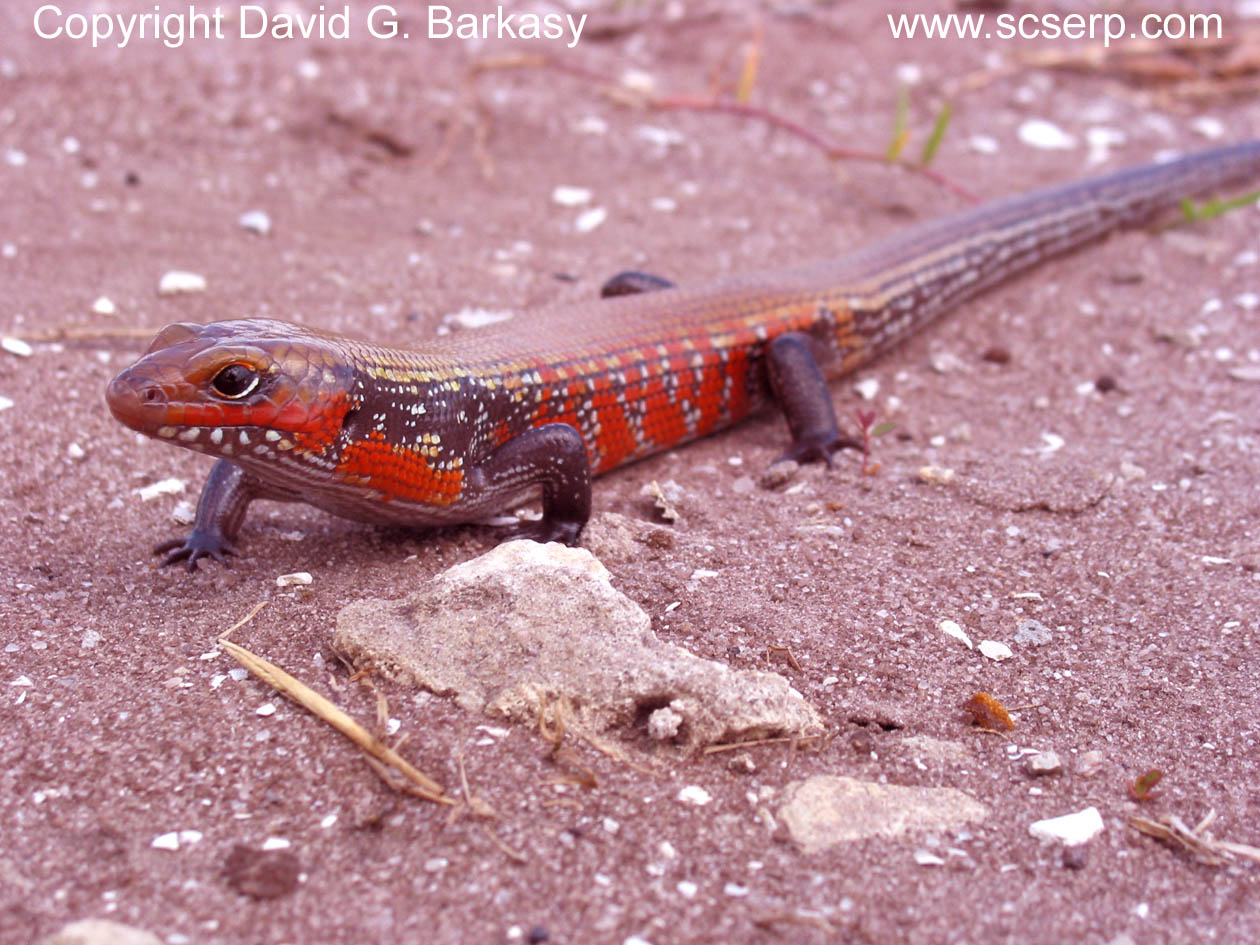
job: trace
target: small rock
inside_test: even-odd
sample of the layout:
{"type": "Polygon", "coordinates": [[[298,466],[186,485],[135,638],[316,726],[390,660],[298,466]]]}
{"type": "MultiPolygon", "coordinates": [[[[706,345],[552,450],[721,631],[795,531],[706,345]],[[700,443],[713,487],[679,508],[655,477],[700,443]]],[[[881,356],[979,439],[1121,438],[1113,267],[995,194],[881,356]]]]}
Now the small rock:
{"type": "Polygon", "coordinates": [[[1029,832],[1040,839],[1057,840],[1069,846],[1085,843],[1104,829],[1104,823],[1097,808],[1092,806],[1080,811],[1035,822],[1029,825],[1029,832]]]}
{"type": "Polygon", "coordinates": [[[876,377],[867,377],[859,381],[853,385],[855,392],[864,400],[869,401],[874,400],[878,394],[880,387],[880,380],[876,377]]]}
{"type": "Polygon", "coordinates": [[[756,772],[757,766],[753,758],[747,752],[742,752],[732,756],[728,761],[727,765],[728,769],[735,773],[744,774],[751,774],[756,772]]]}
{"type": "Polygon", "coordinates": [[[710,793],[702,787],[698,785],[688,785],[681,789],[678,794],[678,800],[683,803],[695,806],[706,806],[712,799],[710,793]]]}
{"type": "Polygon", "coordinates": [[[929,465],[919,468],[917,475],[920,480],[930,485],[950,485],[956,477],[956,471],[950,468],[933,465],[929,465]]]}
{"type": "Polygon", "coordinates": [[[763,472],[759,478],[758,483],[763,489],[772,490],[783,487],[799,474],[800,466],[797,461],[790,459],[784,459],[774,463],[763,472]]]}
{"type": "Polygon", "coordinates": [[[806,854],[820,853],[839,845],[875,836],[896,837],[912,832],[952,830],[964,823],[983,820],[990,810],[963,792],[952,788],[913,787],[875,783],[842,776],[816,775],[805,780],[792,783],[784,791],[785,803],[779,808],[778,815],[792,838],[806,854]]]}
{"type": "Polygon", "coordinates": [[[303,586],[311,585],[313,582],[313,576],[307,572],[291,572],[293,573],[282,574],[276,578],[276,584],[278,587],[303,586]]]}
{"type": "Polygon", "coordinates": [[[1049,644],[1053,638],[1050,629],[1034,619],[1026,619],[1019,624],[1015,632],[1014,639],[1017,644],[1039,646],[1049,644]]]}
{"type": "Polygon", "coordinates": [[[335,645],[365,668],[372,668],[397,681],[453,695],[463,708],[533,724],[544,705],[567,704],[571,709],[565,724],[597,734],[615,727],[639,734],[644,706],[681,716],[677,729],[671,714],[661,714],[657,728],[687,747],[772,735],[811,735],[822,731],[821,717],[781,675],[757,670],[734,670],[724,664],[700,658],[655,636],[647,613],[613,587],[607,570],[587,550],[517,539],[440,574],[419,591],[401,600],[366,600],[349,605],[338,614],[335,645]]]}
{"type": "Polygon", "coordinates": [[[1030,775],[1035,776],[1059,775],[1063,769],[1059,756],[1054,751],[1042,751],[1028,757],[1025,763],[1026,769],[1030,775]]]}
{"type": "Polygon", "coordinates": [[[664,741],[676,738],[685,720],[683,716],[669,707],[664,707],[651,713],[648,719],[648,734],[652,739],[664,741]]]}
{"type": "Polygon", "coordinates": [[[1099,750],[1091,750],[1082,754],[1078,760],[1076,766],[1076,770],[1078,774],[1084,777],[1091,777],[1100,770],[1105,760],[1105,756],[1103,752],[1099,750]]]}
{"type": "Polygon", "coordinates": [[[1075,148],[1077,143],[1075,138],[1051,122],[1039,119],[1030,119],[1021,124],[1018,132],[1018,136],[1021,142],[1034,148],[1050,150],[1066,150],[1075,148]]]}
{"type": "Polygon", "coordinates": [[[40,941],[39,945],[163,945],[162,940],[157,936],[149,931],[102,919],[88,919],[72,923],[40,941]]]}
{"type": "Polygon", "coordinates": [[[551,196],[552,202],[565,207],[576,207],[589,203],[593,195],[589,188],[562,185],[554,188],[551,196]]]}
{"type": "Polygon", "coordinates": [[[943,619],[938,624],[938,629],[942,632],[964,643],[969,649],[974,648],[972,642],[966,633],[957,622],[950,619],[943,619]]]}
{"type": "Polygon", "coordinates": [[[985,640],[978,645],[979,652],[984,656],[995,661],[1003,661],[1011,658],[1013,654],[1011,650],[1007,645],[997,641],[985,640]]]}
{"type": "Polygon", "coordinates": [[[172,295],[204,292],[207,288],[207,280],[202,274],[188,271],[173,270],[167,272],[161,277],[158,288],[159,295],[167,296],[172,295]]]}
{"type": "Polygon", "coordinates": [[[238,219],[238,224],[248,231],[264,236],[268,235],[271,229],[271,221],[269,215],[261,210],[252,210],[242,214],[238,219]]]}
{"type": "Polygon", "coordinates": [[[916,863],[922,866],[940,866],[945,864],[945,860],[925,849],[919,849],[914,852],[913,856],[916,863]]]}
{"type": "Polygon", "coordinates": [[[475,329],[502,322],[512,318],[514,313],[504,310],[490,310],[482,308],[469,307],[444,316],[441,323],[455,329],[475,329]]]}
{"type": "Polygon", "coordinates": [[[132,490],[144,501],[150,501],[163,495],[182,493],[186,487],[185,481],[174,478],[169,478],[132,490]]]}
{"type": "Polygon", "coordinates": [[[238,893],[259,900],[273,900],[290,894],[297,888],[300,871],[300,862],[296,854],[289,849],[257,850],[244,844],[237,844],[232,849],[225,861],[223,873],[228,886],[238,893]]]}
{"type": "Polygon", "coordinates": [[[0,347],[5,351],[20,357],[28,358],[33,355],[34,350],[30,344],[22,339],[14,337],[5,336],[0,339],[0,347]]]}
{"type": "Polygon", "coordinates": [[[574,222],[574,228],[576,232],[583,233],[590,232],[604,223],[608,215],[607,209],[603,207],[595,207],[581,213],[574,222]]]}

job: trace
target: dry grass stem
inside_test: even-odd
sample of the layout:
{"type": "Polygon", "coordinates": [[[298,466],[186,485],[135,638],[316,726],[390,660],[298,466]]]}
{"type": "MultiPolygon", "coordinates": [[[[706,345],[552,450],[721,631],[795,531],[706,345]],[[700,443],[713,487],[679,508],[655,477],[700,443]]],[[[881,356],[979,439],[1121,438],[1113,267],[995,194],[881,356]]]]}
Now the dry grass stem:
{"type": "Polygon", "coordinates": [[[394,769],[414,785],[416,790],[407,792],[436,803],[455,804],[453,800],[446,796],[442,786],[406,761],[392,748],[333,703],[277,666],[221,636],[218,643],[254,675],[335,728],[378,761],[394,769]]]}

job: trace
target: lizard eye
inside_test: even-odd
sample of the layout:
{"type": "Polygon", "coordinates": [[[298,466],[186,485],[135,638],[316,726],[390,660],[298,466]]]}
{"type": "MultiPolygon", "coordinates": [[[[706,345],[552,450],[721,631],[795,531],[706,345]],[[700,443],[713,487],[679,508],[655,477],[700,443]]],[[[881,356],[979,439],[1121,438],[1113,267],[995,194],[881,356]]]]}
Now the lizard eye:
{"type": "Polygon", "coordinates": [[[213,379],[211,383],[216,393],[233,400],[242,398],[254,390],[259,382],[259,377],[251,368],[241,364],[232,364],[221,370],[213,379]]]}

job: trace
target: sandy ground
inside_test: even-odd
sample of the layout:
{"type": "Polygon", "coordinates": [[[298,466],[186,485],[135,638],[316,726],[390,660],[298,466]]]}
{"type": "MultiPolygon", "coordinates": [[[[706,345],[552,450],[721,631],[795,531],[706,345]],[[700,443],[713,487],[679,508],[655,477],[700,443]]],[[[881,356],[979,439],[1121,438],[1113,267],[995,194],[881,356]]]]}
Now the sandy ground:
{"type": "MultiPolygon", "coordinates": [[[[751,4],[596,7],[580,44],[351,39],[138,43],[120,50],[33,35],[33,0],[0,11],[0,334],[38,338],[63,329],[84,335],[0,359],[0,609],[0,940],[28,942],[80,917],[101,916],[149,929],[168,943],[533,942],[1244,942],[1260,940],[1260,870],[1243,865],[1207,866],[1135,832],[1128,817],[1217,813],[1215,836],[1260,844],[1257,489],[1260,387],[1230,375],[1260,360],[1255,208],[1171,232],[1127,233],[989,293],[861,373],[897,432],[876,443],[877,475],[861,476],[856,459],[802,473],[795,492],[748,488],[786,442],[782,420],[770,416],[599,480],[595,510],[655,520],[642,486],[673,478],[686,491],[672,539],[610,566],[617,586],[647,609],[661,638],[741,668],[764,666],[769,645],[791,647],[799,672],[776,650],[769,659],[820,710],[834,736],[823,747],[750,749],[754,770],[629,743],[658,776],[573,745],[597,783],[584,789],[535,732],[463,713],[448,700],[381,685],[416,765],[455,786],[458,760],[497,820],[460,816],[390,791],[343,739],[253,679],[235,679],[214,637],[264,599],[270,605],[235,636],[371,722],[376,698],[338,664],[328,645],[337,610],[361,596],[395,597],[496,541],[484,526],[419,536],[372,529],[301,507],[258,504],[233,567],[157,570],[148,548],[179,530],[171,513],[195,496],[210,460],[127,432],[104,409],[103,387],[165,322],[267,314],[380,340],[421,341],[462,307],[514,308],[593,295],[608,275],[634,265],[686,282],[836,253],[963,204],[957,195],[920,175],[854,160],[831,163],[812,144],[746,116],[627,108],[581,76],[531,69],[466,78],[469,64],[488,56],[533,51],[609,77],[639,69],[666,95],[699,95],[738,78],[746,42],[761,37],[753,102],[846,147],[883,152],[895,121],[898,79],[910,79],[910,153],[918,152],[946,95],[955,109],[934,168],[982,197],[996,196],[1258,132],[1260,108],[1209,71],[1229,50],[1154,60],[1178,81],[1126,78],[1114,57],[1093,68],[1042,70],[1020,58],[1048,48],[1070,57],[1103,52],[1101,42],[894,41],[880,4],[751,4]],[[818,773],[965,790],[992,812],[965,831],[861,842],[806,856],[760,815],[789,783],[818,773]],[[1095,805],[1106,828],[1076,855],[1030,836],[1030,822],[1095,805]],[[1009,738],[975,733],[960,706],[978,690],[1022,710],[1009,738]],[[1029,148],[1017,133],[1030,118],[1053,121],[1077,140],[1068,151],[1029,148]],[[937,631],[942,618],[1016,651],[998,664],[937,631]],[[1065,774],[1035,781],[1023,770],[1022,749],[1055,749],[1065,774]],[[206,292],[159,297],[158,280],[170,269],[204,274],[206,292]],[[1153,767],[1166,773],[1158,798],[1139,806],[1127,785],[1153,767]],[[1124,136],[1097,165],[1084,141],[1099,128],[1124,136]],[[916,474],[927,463],[956,470],[955,486],[927,486],[916,474]],[[1018,645],[1017,628],[1031,618],[1051,632],[1046,645],[1018,645]],[[143,501],[135,490],[172,477],[187,491],[143,501]],[[585,208],[554,203],[558,185],[591,189],[585,208]],[[309,589],[277,589],[275,576],[303,569],[315,577],[309,589]],[[266,237],[237,222],[254,209],[271,219],[266,237]],[[712,795],[703,809],[678,801],[690,784],[712,795]],[[608,218],[585,233],[574,224],[594,206],[608,218]],[[177,852],[152,841],[189,830],[177,852]]],[[[1211,4],[1236,43],[1247,25],[1228,4],[1211,4]]],[[[848,381],[834,387],[844,417],[863,404],[848,381]]]]}

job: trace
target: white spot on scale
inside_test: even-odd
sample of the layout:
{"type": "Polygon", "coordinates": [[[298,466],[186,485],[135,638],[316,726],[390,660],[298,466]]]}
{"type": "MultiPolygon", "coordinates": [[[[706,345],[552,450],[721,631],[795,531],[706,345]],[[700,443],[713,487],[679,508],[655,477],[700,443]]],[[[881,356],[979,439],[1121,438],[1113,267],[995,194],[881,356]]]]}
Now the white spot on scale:
{"type": "Polygon", "coordinates": [[[270,442],[276,442],[281,439],[281,435],[276,430],[267,430],[264,434],[265,439],[270,442]]]}
{"type": "Polygon", "coordinates": [[[210,441],[216,445],[218,445],[222,443],[224,432],[222,428],[213,428],[210,433],[210,441]]]}
{"type": "Polygon", "coordinates": [[[195,427],[191,427],[186,429],[179,434],[178,439],[185,442],[191,442],[197,439],[201,432],[201,428],[195,427]]]}
{"type": "Polygon", "coordinates": [[[174,438],[178,432],[177,428],[170,426],[163,426],[158,428],[156,432],[158,436],[165,438],[174,438]]]}
{"type": "Polygon", "coordinates": [[[239,434],[239,441],[241,445],[250,445],[250,439],[248,433],[242,429],[239,434]]]}

